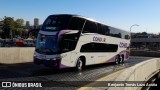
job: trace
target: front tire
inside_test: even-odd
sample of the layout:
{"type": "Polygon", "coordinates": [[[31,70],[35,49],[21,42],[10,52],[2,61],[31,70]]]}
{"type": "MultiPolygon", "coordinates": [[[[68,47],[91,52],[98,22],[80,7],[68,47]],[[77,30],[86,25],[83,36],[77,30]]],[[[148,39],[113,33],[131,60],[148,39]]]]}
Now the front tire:
{"type": "Polygon", "coordinates": [[[124,55],[122,55],[121,58],[121,62],[123,65],[124,61],[124,55]]]}
{"type": "Polygon", "coordinates": [[[81,58],[79,58],[76,65],[76,69],[79,71],[81,71],[84,65],[83,64],[83,60],[82,62],[81,58]]]}
{"type": "Polygon", "coordinates": [[[120,57],[117,55],[115,58],[115,64],[120,64],[120,57]]]}

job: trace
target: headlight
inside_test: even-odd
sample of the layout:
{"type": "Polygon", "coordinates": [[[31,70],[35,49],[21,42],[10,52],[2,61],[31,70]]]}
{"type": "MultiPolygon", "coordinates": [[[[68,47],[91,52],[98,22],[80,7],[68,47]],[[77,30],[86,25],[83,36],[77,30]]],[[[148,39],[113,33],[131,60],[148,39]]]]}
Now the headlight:
{"type": "Polygon", "coordinates": [[[62,58],[60,57],[56,57],[52,59],[50,60],[58,60],[62,58]]]}
{"type": "Polygon", "coordinates": [[[33,57],[37,57],[34,53],[33,57]]]}
{"type": "Polygon", "coordinates": [[[52,60],[56,60],[56,58],[52,58],[54,59],[50,59],[52,60]]]}

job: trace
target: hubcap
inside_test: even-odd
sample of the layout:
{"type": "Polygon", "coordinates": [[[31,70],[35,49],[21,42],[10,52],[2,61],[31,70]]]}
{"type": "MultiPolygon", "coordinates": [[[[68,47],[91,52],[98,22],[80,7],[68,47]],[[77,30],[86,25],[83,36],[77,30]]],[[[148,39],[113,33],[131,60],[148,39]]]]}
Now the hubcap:
{"type": "Polygon", "coordinates": [[[78,69],[81,70],[82,68],[82,61],[80,59],[78,62],[78,69]]]}
{"type": "Polygon", "coordinates": [[[118,62],[118,55],[116,58],[116,62],[115,60],[116,64],[118,64],[119,60],[118,62]]]}

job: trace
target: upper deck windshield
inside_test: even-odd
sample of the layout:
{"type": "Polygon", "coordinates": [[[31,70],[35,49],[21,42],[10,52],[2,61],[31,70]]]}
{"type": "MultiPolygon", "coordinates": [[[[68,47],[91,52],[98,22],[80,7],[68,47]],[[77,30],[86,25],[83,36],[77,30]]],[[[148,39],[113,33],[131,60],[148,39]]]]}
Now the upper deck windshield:
{"type": "Polygon", "coordinates": [[[70,19],[71,19],[71,15],[52,15],[48,17],[43,24],[42,28],[41,29],[41,30],[46,31],[57,31],[65,29],[67,29],[70,19]]]}

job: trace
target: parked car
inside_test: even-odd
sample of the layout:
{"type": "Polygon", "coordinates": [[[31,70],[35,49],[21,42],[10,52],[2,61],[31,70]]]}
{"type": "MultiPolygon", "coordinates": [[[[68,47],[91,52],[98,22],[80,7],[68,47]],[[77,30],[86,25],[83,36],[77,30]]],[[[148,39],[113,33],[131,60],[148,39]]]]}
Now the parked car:
{"type": "Polygon", "coordinates": [[[36,41],[30,38],[24,40],[24,44],[25,46],[34,47],[36,45],[36,41]]]}

